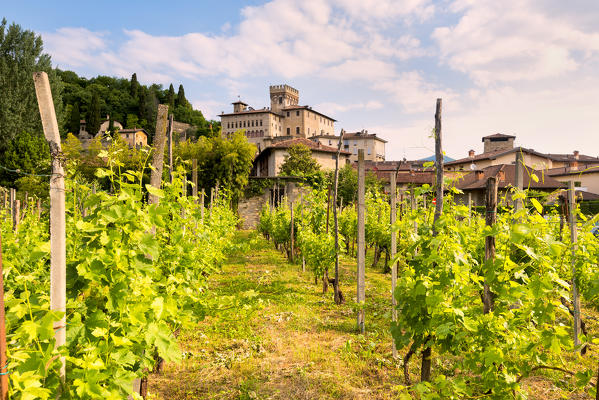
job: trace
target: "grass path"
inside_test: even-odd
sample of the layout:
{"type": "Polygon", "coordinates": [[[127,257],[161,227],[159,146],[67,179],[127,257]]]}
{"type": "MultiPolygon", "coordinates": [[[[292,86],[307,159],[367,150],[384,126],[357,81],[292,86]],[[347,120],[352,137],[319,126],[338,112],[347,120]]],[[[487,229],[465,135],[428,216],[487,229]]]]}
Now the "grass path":
{"type": "MultiPolygon", "coordinates": [[[[269,243],[252,232],[238,232],[239,247],[227,260],[221,272],[209,278],[210,301],[217,309],[209,310],[205,319],[194,329],[182,330],[181,339],[185,358],[181,364],[167,364],[162,373],[150,376],[149,399],[201,399],[398,399],[398,386],[404,383],[402,363],[391,358],[390,311],[390,276],[367,267],[366,280],[366,335],[361,335],[356,332],[355,291],[355,261],[343,258],[340,274],[341,287],[347,302],[340,306],[334,305],[332,287],[323,295],[321,285],[315,285],[311,272],[302,273],[300,265],[292,265],[269,243]]],[[[555,387],[547,377],[539,376],[528,379],[527,384],[535,394],[529,397],[547,400],[562,398],[564,391],[555,387]]],[[[417,357],[413,357],[411,368],[414,381],[418,373],[417,357]]],[[[443,369],[444,360],[437,360],[434,368],[443,369]]]]}

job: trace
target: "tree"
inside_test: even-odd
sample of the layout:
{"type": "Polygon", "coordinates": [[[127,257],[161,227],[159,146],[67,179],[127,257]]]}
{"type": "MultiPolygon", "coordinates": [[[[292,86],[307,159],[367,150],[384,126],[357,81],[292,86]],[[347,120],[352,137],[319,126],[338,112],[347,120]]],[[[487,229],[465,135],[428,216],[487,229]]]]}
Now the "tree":
{"type": "Polygon", "coordinates": [[[302,143],[288,147],[288,152],[283,163],[280,168],[280,174],[286,176],[307,176],[312,175],[320,171],[320,166],[314,158],[312,157],[310,148],[302,143]]]}
{"type": "Polygon", "coordinates": [[[100,112],[100,101],[98,93],[94,92],[92,96],[91,103],[88,112],[86,124],[87,126],[87,130],[91,135],[95,135],[99,131],[101,123],[100,112]]]}
{"type": "Polygon", "coordinates": [[[137,73],[133,73],[131,77],[130,86],[130,93],[131,97],[136,98],[137,98],[138,93],[139,89],[139,85],[136,74],[137,73]]]}
{"type": "Polygon", "coordinates": [[[4,159],[3,154],[6,150],[8,145],[22,132],[27,132],[43,137],[41,122],[32,76],[33,72],[44,71],[48,73],[59,126],[63,126],[62,121],[62,113],[63,107],[61,95],[62,89],[62,84],[56,73],[51,67],[50,56],[43,53],[43,44],[40,36],[29,30],[24,30],[18,25],[13,23],[9,27],[5,18],[0,22],[0,160],[4,159]]]}
{"type": "Polygon", "coordinates": [[[50,170],[50,152],[46,140],[42,135],[26,132],[22,132],[9,142],[2,158],[2,166],[6,168],[17,172],[2,170],[0,182],[0,186],[14,186],[15,181],[29,174],[47,174],[50,170]]]}
{"type": "Polygon", "coordinates": [[[174,88],[172,84],[170,84],[167,94],[167,97],[166,102],[169,108],[169,114],[171,114],[174,112],[175,104],[175,95],[174,88]]]}
{"type": "Polygon", "coordinates": [[[75,104],[72,108],[70,116],[70,120],[68,130],[69,132],[77,135],[80,129],[80,121],[81,119],[79,105],[80,104],[76,103],[75,104]]]}
{"type": "Polygon", "coordinates": [[[184,89],[182,84],[180,84],[178,90],[176,101],[176,106],[180,106],[187,107],[189,104],[185,96],[185,94],[184,89]]]}

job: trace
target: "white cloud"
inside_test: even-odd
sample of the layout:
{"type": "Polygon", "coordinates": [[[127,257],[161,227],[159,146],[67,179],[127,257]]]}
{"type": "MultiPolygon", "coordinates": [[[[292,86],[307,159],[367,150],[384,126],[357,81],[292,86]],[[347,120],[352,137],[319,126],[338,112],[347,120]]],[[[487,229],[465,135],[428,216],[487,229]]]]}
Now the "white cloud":
{"type": "MultiPolygon", "coordinates": [[[[463,13],[458,23],[451,27],[437,27],[431,35],[438,43],[442,58],[450,67],[467,74],[478,84],[485,85],[502,82],[538,80],[544,78],[554,78],[578,69],[583,60],[576,54],[582,52],[588,56],[597,56],[599,51],[599,31],[583,31],[576,25],[560,18],[560,14],[546,15],[541,4],[532,0],[508,0],[499,2],[491,0],[457,0],[452,5],[453,11],[463,13]]],[[[563,3],[562,8],[568,9],[568,3],[563,3]]]]}
{"type": "Polygon", "coordinates": [[[374,110],[383,108],[384,104],[378,101],[374,100],[369,100],[371,101],[349,104],[342,104],[331,102],[326,102],[317,104],[314,108],[328,115],[334,115],[341,112],[345,112],[355,110],[355,111],[374,110]]]}
{"type": "Polygon", "coordinates": [[[77,67],[87,65],[90,61],[90,57],[95,59],[97,54],[107,51],[107,44],[105,38],[106,34],[101,32],[93,32],[83,28],[73,28],[65,27],[51,33],[43,33],[43,38],[45,51],[52,54],[53,62],[59,65],[67,65],[77,67]]]}
{"type": "Polygon", "coordinates": [[[223,105],[221,102],[214,100],[193,100],[191,102],[194,109],[200,110],[205,118],[211,120],[218,120],[218,116],[222,110],[223,105]]]}

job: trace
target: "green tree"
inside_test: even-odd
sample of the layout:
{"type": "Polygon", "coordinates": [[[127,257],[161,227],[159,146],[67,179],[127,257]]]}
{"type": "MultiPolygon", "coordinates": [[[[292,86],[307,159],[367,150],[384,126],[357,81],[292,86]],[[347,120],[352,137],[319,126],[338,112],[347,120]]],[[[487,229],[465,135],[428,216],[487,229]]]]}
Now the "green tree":
{"type": "Polygon", "coordinates": [[[0,186],[13,186],[17,180],[29,174],[46,174],[50,172],[50,155],[48,146],[46,140],[42,135],[26,132],[22,132],[9,142],[2,158],[2,166],[7,169],[2,170],[2,178],[0,181],[0,186]],[[8,168],[13,171],[7,171],[8,168]]]}
{"type": "Polygon", "coordinates": [[[80,121],[81,117],[80,112],[79,105],[80,104],[76,103],[75,104],[72,108],[70,116],[69,128],[68,130],[69,132],[77,135],[80,129],[80,121]]]}
{"type": "Polygon", "coordinates": [[[166,104],[168,105],[169,109],[169,114],[171,114],[174,112],[175,104],[175,95],[174,88],[172,84],[170,84],[167,94],[166,104]]]}
{"type": "Polygon", "coordinates": [[[136,73],[133,73],[131,77],[130,84],[130,96],[134,98],[137,98],[139,87],[140,86],[138,82],[136,73]]]}
{"type": "Polygon", "coordinates": [[[91,135],[95,135],[99,131],[101,123],[100,110],[100,101],[98,93],[94,92],[92,96],[91,103],[89,107],[86,124],[87,130],[91,135]]]}
{"type": "Polygon", "coordinates": [[[178,90],[175,106],[180,106],[187,107],[189,104],[185,96],[185,94],[184,89],[182,84],[180,84],[178,90]]]}
{"type": "Polygon", "coordinates": [[[4,159],[3,155],[9,144],[25,131],[43,137],[43,133],[32,76],[35,71],[44,71],[48,73],[59,126],[63,126],[62,121],[62,113],[63,107],[61,95],[62,85],[56,73],[51,67],[50,56],[43,53],[43,44],[40,36],[29,30],[23,30],[20,25],[14,23],[7,27],[7,22],[4,18],[0,24],[0,160],[4,159]]]}
{"type": "Polygon", "coordinates": [[[320,166],[314,158],[312,157],[310,148],[303,144],[298,144],[289,147],[283,163],[280,168],[280,174],[286,176],[306,176],[313,175],[320,171],[320,166]]]}

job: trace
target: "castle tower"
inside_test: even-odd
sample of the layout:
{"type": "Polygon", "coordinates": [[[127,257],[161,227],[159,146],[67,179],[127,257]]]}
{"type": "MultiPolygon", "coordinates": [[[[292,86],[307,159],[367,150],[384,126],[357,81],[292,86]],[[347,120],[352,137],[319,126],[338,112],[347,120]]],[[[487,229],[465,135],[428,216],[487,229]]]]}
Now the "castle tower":
{"type": "Polygon", "coordinates": [[[280,113],[283,108],[293,106],[297,106],[299,99],[299,91],[293,87],[286,85],[276,85],[270,86],[271,110],[276,113],[280,113]]]}

